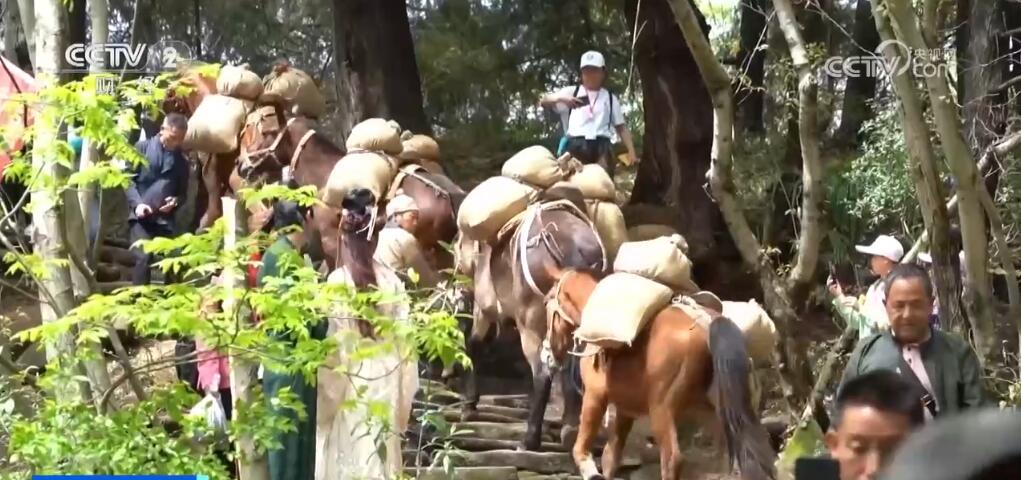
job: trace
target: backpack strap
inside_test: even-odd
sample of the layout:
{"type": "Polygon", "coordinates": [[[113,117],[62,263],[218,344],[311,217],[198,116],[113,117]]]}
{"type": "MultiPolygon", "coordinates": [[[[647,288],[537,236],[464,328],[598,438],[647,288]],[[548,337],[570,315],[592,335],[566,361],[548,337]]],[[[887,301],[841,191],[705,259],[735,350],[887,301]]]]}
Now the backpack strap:
{"type": "Polygon", "coordinates": [[[615,96],[611,90],[607,88],[608,96],[609,94],[608,105],[609,105],[608,110],[608,123],[610,131],[612,132],[614,128],[613,119],[613,105],[615,96]]]}

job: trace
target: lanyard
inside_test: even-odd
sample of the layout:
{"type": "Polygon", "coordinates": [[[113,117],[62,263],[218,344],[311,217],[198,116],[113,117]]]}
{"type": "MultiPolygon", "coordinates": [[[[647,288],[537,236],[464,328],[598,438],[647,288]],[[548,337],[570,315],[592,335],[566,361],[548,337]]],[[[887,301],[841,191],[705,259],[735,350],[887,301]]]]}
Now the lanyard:
{"type": "Polygon", "coordinates": [[[588,109],[590,114],[590,118],[594,118],[594,106],[599,96],[600,92],[601,91],[597,91],[595,98],[592,98],[590,91],[585,88],[586,94],[589,98],[589,102],[588,109]]]}

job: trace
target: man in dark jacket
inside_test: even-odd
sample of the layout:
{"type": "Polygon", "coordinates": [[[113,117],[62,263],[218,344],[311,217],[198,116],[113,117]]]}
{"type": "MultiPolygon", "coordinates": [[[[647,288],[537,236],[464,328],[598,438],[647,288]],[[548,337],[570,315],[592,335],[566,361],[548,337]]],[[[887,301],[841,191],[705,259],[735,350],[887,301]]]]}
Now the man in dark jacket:
{"type": "Polygon", "coordinates": [[[183,201],[187,191],[188,175],[188,164],[180,149],[189,125],[183,115],[172,113],[165,118],[159,134],[136,144],[136,148],[148,162],[137,168],[126,193],[129,209],[129,220],[132,249],[136,261],[132,276],[133,285],[142,285],[150,283],[152,255],[145,252],[134,243],[140,240],[149,239],[159,236],[168,237],[175,235],[173,214],[183,201]]]}
{"type": "Polygon", "coordinates": [[[886,306],[891,330],[863,339],[858,345],[849,361],[841,383],[841,389],[852,379],[867,372],[886,369],[898,372],[907,380],[923,388],[919,401],[924,405],[927,421],[941,414],[953,414],[965,409],[983,406],[985,402],[981,369],[975,352],[965,340],[951,333],[932,329],[929,322],[933,301],[933,287],[925,270],[915,264],[899,264],[888,274],[886,285],[886,306]]]}

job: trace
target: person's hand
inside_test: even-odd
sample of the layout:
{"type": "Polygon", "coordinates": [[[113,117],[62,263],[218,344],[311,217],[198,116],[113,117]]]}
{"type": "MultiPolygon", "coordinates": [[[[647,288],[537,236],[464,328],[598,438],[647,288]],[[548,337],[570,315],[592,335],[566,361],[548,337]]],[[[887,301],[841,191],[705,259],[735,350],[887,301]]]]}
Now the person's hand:
{"type": "Polygon", "coordinates": [[[559,99],[559,103],[563,103],[570,108],[577,108],[581,106],[583,101],[579,98],[565,95],[565,96],[559,99]]]}
{"type": "Polygon", "coordinates": [[[178,201],[176,197],[167,197],[163,206],[158,210],[162,213],[169,213],[173,211],[178,205],[178,201]]]}
{"type": "Polygon", "coordinates": [[[640,163],[640,159],[635,152],[628,152],[628,156],[629,164],[633,166],[636,165],[640,163]]]}
{"type": "Polygon", "coordinates": [[[136,218],[141,219],[147,217],[152,214],[152,208],[145,204],[139,204],[135,209],[135,214],[136,218]]]}
{"type": "Polygon", "coordinates": [[[843,291],[841,285],[830,275],[827,280],[827,288],[831,295],[837,298],[843,297],[843,291]]]}

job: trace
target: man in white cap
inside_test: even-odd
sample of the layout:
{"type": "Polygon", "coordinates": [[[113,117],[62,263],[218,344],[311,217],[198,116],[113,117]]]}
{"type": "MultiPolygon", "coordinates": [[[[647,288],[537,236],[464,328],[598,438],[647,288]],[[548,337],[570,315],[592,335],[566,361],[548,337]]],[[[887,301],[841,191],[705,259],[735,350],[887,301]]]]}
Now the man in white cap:
{"type": "Polygon", "coordinates": [[[427,288],[435,286],[438,281],[438,276],[428,262],[414,234],[418,227],[419,213],[419,207],[413,198],[400,191],[389,201],[386,208],[387,224],[379,233],[377,245],[374,256],[376,260],[397,272],[407,279],[409,270],[414,270],[419,277],[418,286],[427,288]]]}
{"type": "Polygon", "coordinates": [[[896,238],[885,235],[879,235],[871,245],[856,245],[856,251],[870,256],[870,270],[880,278],[871,285],[866,294],[863,303],[859,304],[854,298],[845,296],[841,286],[832,276],[828,281],[828,288],[831,294],[835,297],[834,304],[838,312],[848,324],[854,326],[859,332],[859,339],[864,339],[879,331],[889,329],[889,322],[886,311],[885,300],[885,278],[904,256],[904,250],[902,244],[896,238]]]}
{"type": "Polygon", "coordinates": [[[631,134],[626,125],[619,99],[603,86],[606,76],[605,60],[602,54],[596,51],[588,51],[583,54],[580,61],[581,77],[580,85],[568,86],[540,98],[540,105],[545,108],[552,109],[560,114],[565,131],[566,143],[558,154],[565,150],[585,164],[599,163],[613,177],[615,166],[611,137],[614,130],[626,147],[630,164],[636,164],[638,159],[631,134]]]}

